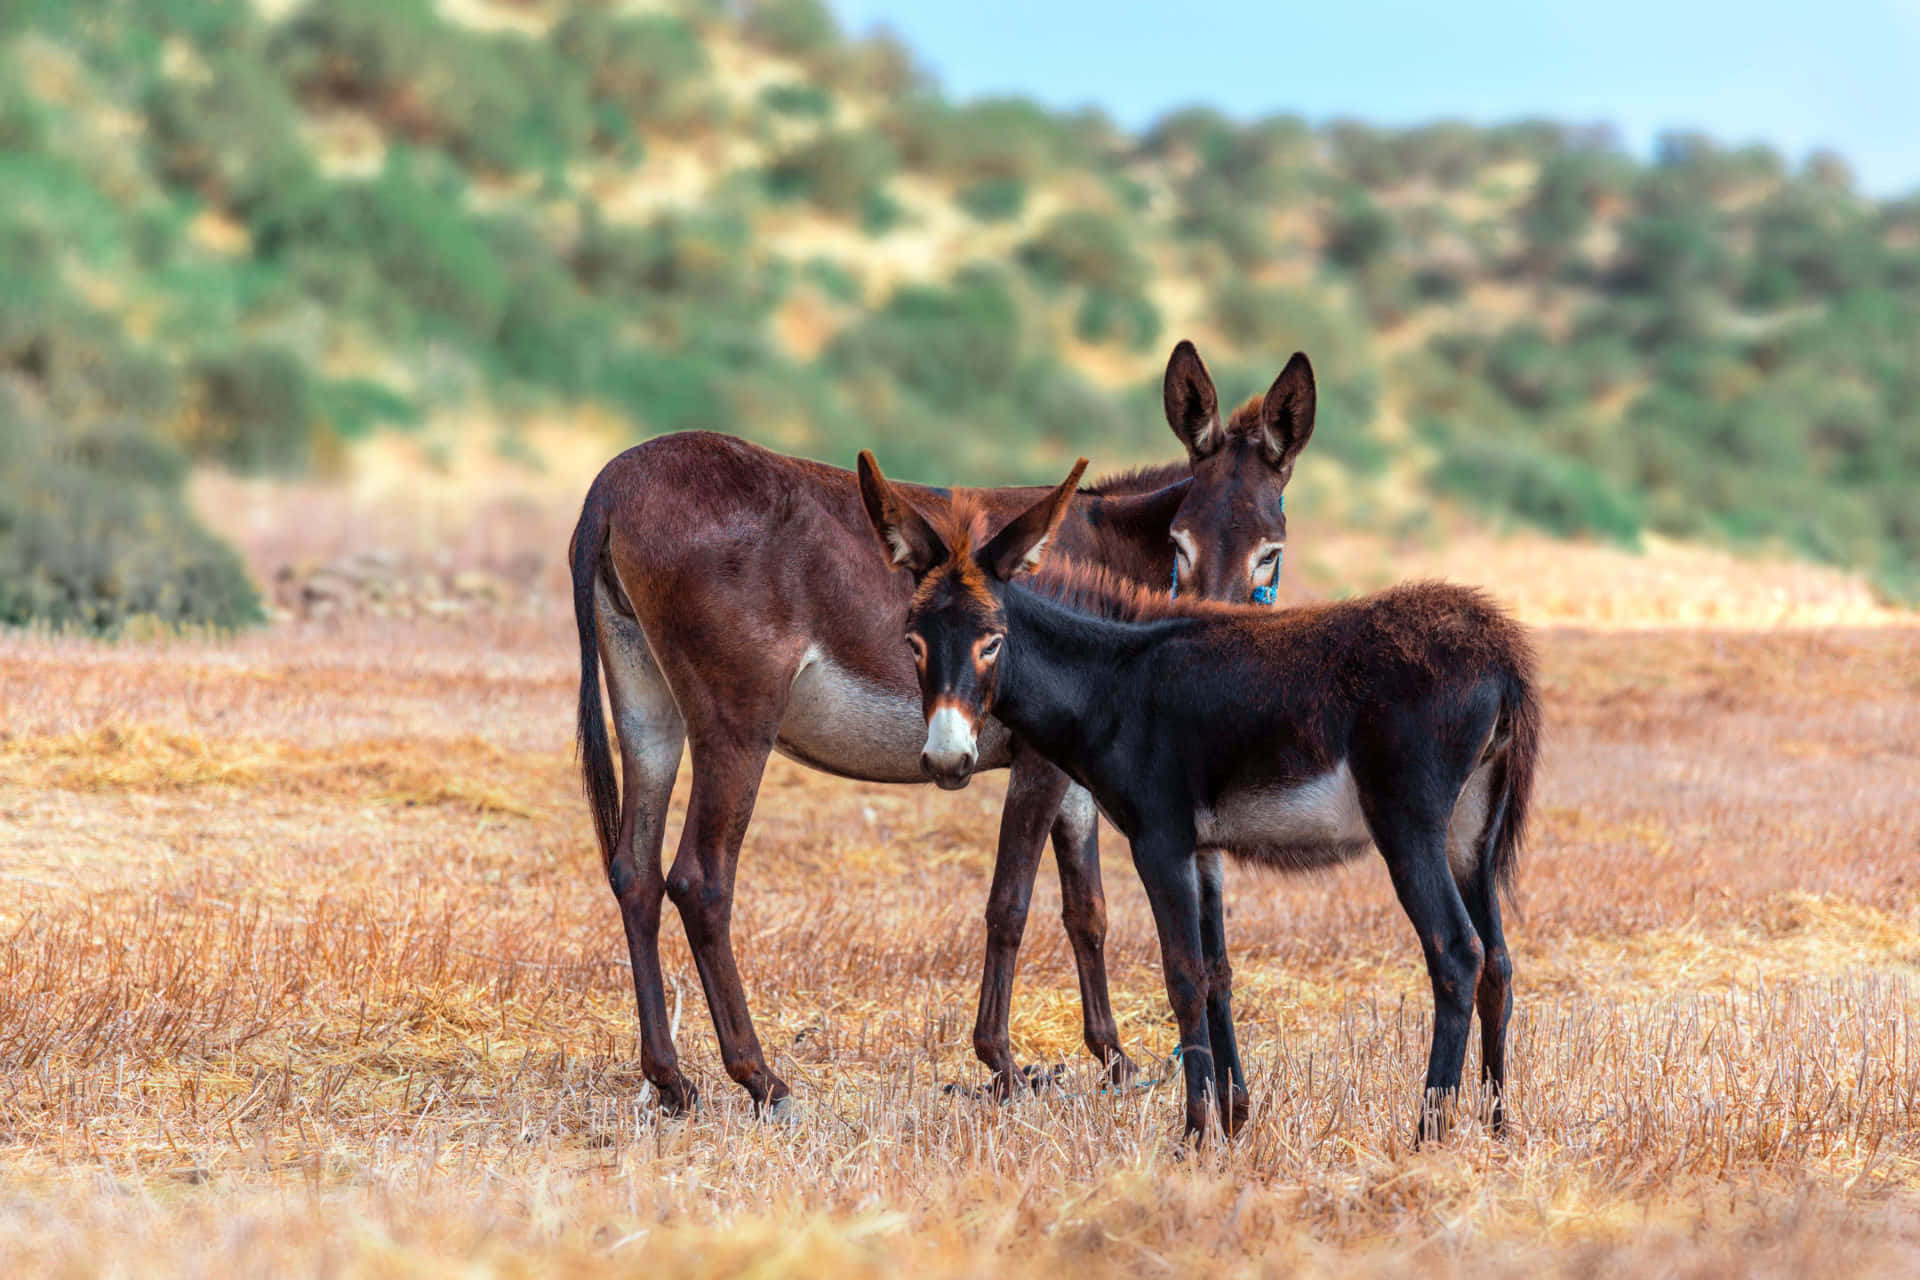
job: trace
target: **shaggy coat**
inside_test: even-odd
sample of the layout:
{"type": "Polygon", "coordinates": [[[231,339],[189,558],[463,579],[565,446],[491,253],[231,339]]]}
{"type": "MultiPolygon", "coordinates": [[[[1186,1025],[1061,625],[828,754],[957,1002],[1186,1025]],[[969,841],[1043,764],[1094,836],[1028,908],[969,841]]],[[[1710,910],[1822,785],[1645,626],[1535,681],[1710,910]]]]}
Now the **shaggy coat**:
{"type": "MultiPolygon", "coordinates": [[[[1502,1123],[1505,1031],[1511,1005],[1511,967],[1500,927],[1498,891],[1514,879],[1541,738],[1533,655],[1525,631],[1478,590],[1433,581],[1403,585],[1362,599],[1279,610],[1157,597],[1099,568],[1047,560],[1073,498],[1072,480],[988,537],[992,515],[960,502],[929,519],[901,503],[866,454],[861,471],[883,550],[916,578],[907,621],[926,709],[971,725],[991,714],[1087,790],[1131,842],[1161,938],[1169,996],[1180,1025],[1190,1130],[1205,1127],[1213,1094],[1229,1134],[1244,1118],[1247,1098],[1232,1027],[1218,853],[1282,870],[1327,866],[1378,848],[1424,950],[1437,1006],[1422,1131],[1443,1123],[1442,1102],[1457,1089],[1474,1006],[1483,1020],[1483,1073],[1492,1093],[1494,1123],[1502,1123]],[[900,545],[924,549],[902,559],[900,545]]],[[[931,764],[959,782],[972,765],[950,726],[931,764]]]]}

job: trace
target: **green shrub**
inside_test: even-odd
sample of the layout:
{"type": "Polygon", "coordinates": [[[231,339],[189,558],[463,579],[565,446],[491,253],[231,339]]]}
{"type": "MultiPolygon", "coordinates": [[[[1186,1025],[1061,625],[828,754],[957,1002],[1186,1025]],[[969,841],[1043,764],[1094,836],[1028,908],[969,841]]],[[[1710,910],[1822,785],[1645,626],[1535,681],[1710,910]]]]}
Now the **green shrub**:
{"type": "Polygon", "coordinates": [[[803,56],[825,52],[839,42],[839,29],[829,9],[819,0],[749,0],[745,10],[742,27],[748,37],[778,52],[796,56],[803,56]]]}
{"type": "Polygon", "coordinates": [[[240,471],[296,472],[305,466],[312,446],[316,415],[314,393],[303,361],[283,347],[261,344],[224,349],[197,357],[188,365],[189,409],[179,429],[181,441],[195,456],[218,460],[240,471]]]}
{"type": "Polygon", "coordinates": [[[1361,191],[1350,191],[1336,206],[1326,226],[1326,253],[1336,263],[1350,270],[1361,271],[1393,249],[1396,231],[1390,216],[1361,191]]]}
{"type": "Polygon", "coordinates": [[[0,625],[48,624],[110,634],[134,618],[149,617],[170,623],[235,627],[262,619],[260,601],[238,557],[194,519],[177,492],[185,460],[146,434],[124,428],[59,432],[42,422],[26,420],[6,398],[0,396],[0,625]]]}
{"type": "Polygon", "coordinates": [[[572,14],[556,26],[551,37],[555,48],[585,73],[593,97],[621,116],[655,128],[678,128],[705,118],[712,111],[706,86],[711,63],[697,31],[683,19],[664,15],[619,16],[585,9],[572,14]]]}
{"type": "Polygon", "coordinates": [[[990,276],[968,276],[949,290],[920,285],[903,287],[881,309],[837,338],[828,351],[829,366],[846,375],[882,371],[937,409],[959,409],[1011,384],[1020,354],[1018,312],[1004,285],[990,276]]]}
{"type": "Polygon", "coordinates": [[[1027,185],[1022,179],[1011,177],[982,179],[967,186],[958,193],[958,203],[974,218],[984,223],[1016,219],[1024,211],[1027,195],[1027,185]]]}
{"type": "Polygon", "coordinates": [[[834,109],[831,95],[820,86],[798,82],[766,86],[758,99],[769,110],[777,114],[804,119],[824,120],[831,117],[834,109]]]}
{"type": "Polygon", "coordinates": [[[1041,281],[1051,284],[1077,284],[1119,295],[1137,295],[1143,290],[1149,274],[1148,263],[1137,253],[1127,228],[1115,219],[1090,210],[1071,210],[1055,216],[1040,233],[1020,247],[1018,254],[1021,263],[1041,281]]]}
{"type": "Polygon", "coordinates": [[[1448,450],[1430,476],[1430,483],[1440,492],[1454,494],[1492,512],[1512,515],[1564,536],[1583,534],[1598,536],[1629,546],[1637,545],[1643,518],[1633,502],[1593,469],[1578,461],[1557,457],[1520,442],[1463,440],[1448,450]]]}
{"type": "Polygon", "coordinates": [[[1048,177],[1062,168],[1086,164],[1091,153],[1086,137],[1069,121],[1028,100],[1016,98],[987,99],[956,107],[934,97],[922,97],[905,104],[891,127],[904,164],[913,169],[943,174],[965,184],[994,179],[1016,179],[1029,183],[1048,177]]]}
{"type": "Polygon", "coordinates": [[[1157,308],[1145,294],[1114,292],[1100,287],[1087,290],[1076,315],[1076,332],[1082,340],[1093,343],[1117,342],[1131,349],[1140,350],[1150,347],[1158,340],[1162,329],[1161,317],[1157,308]]]}
{"type": "Polygon", "coordinates": [[[1539,266],[1550,268],[1567,259],[1590,224],[1596,209],[1605,198],[1625,196],[1630,177],[1630,164],[1625,158],[1613,152],[1581,149],[1556,152],[1547,158],[1526,204],[1520,212],[1520,227],[1539,266]]]}
{"type": "Polygon", "coordinates": [[[766,172],[767,190],[777,198],[804,198],[830,214],[849,217],[867,210],[874,193],[894,170],[897,158],[887,140],[871,132],[834,132],[803,143],[776,159],[766,172]]]}
{"type": "Polygon", "coordinates": [[[207,82],[159,81],[147,100],[148,144],[155,152],[159,174],[166,182],[187,186],[212,202],[246,213],[274,190],[306,179],[310,166],[299,130],[299,114],[280,81],[252,54],[231,54],[214,62],[207,82]]]}
{"type": "Polygon", "coordinates": [[[276,31],[271,45],[276,64],[304,95],[356,102],[382,121],[391,133],[416,144],[439,145],[462,164],[493,172],[529,167],[554,168],[589,139],[594,128],[586,81],[554,45],[509,35],[486,35],[441,20],[429,0],[310,0],[276,31]]]}
{"type": "Polygon", "coordinates": [[[1240,200],[1204,180],[1189,184],[1183,194],[1181,212],[1175,223],[1175,232],[1186,239],[1217,244],[1225,253],[1230,264],[1239,270],[1252,270],[1264,263],[1271,253],[1271,241],[1266,229],[1264,205],[1240,200]]]}
{"type": "Polygon", "coordinates": [[[254,218],[256,254],[265,261],[282,263],[310,294],[335,305],[371,310],[379,328],[404,334],[420,321],[432,332],[488,341],[497,333],[509,290],[506,275],[481,227],[464,211],[459,185],[420,158],[396,148],[379,178],[367,181],[334,182],[315,179],[280,194],[254,218]]]}

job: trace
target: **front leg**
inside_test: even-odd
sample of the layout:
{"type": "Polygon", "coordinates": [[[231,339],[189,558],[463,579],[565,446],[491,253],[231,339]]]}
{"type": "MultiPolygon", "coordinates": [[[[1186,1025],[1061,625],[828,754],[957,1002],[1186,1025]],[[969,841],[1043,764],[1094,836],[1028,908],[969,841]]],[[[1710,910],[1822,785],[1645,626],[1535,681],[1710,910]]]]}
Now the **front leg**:
{"type": "Polygon", "coordinates": [[[986,943],[981,987],[973,1041],[976,1054],[992,1073],[991,1086],[998,1097],[1007,1097],[1017,1085],[1018,1077],[1010,1046],[1009,1022],[1012,985],[1038,863],[1068,784],[1067,776],[1016,739],[986,915],[986,943]]]}
{"type": "Polygon", "coordinates": [[[1199,880],[1191,831],[1143,834],[1133,841],[1134,860],[1151,906],[1163,954],[1163,968],[1169,999],[1178,1026],[1186,1090],[1186,1134],[1190,1139],[1203,1136],[1213,1107],[1215,1070],[1207,1013],[1209,980],[1203,956],[1199,880]]]}

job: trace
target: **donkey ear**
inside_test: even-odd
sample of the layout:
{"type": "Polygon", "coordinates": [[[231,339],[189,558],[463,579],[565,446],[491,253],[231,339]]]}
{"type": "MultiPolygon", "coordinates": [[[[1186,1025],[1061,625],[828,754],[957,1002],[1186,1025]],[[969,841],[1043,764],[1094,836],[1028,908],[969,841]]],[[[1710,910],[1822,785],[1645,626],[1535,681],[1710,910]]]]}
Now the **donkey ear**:
{"type": "Polygon", "coordinates": [[[858,480],[863,504],[890,566],[908,568],[917,578],[948,558],[950,551],[926,518],[886,480],[870,451],[861,451],[858,461],[858,480]]]}
{"type": "Polygon", "coordinates": [[[1270,464],[1277,469],[1286,470],[1308,442],[1314,427],[1316,400],[1315,380],[1308,358],[1301,352],[1296,352],[1267,392],[1261,405],[1260,426],[1263,449],[1270,464]]]}
{"type": "Polygon", "coordinates": [[[1070,509],[1078,482],[1087,465],[1087,459],[1083,457],[1076,464],[1064,482],[1043,500],[1017,517],[995,535],[975,556],[975,561],[993,577],[1005,581],[1037,567],[1054,535],[1070,509]]]}
{"type": "Polygon", "coordinates": [[[1163,402],[1168,424],[1186,447],[1191,461],[1197,461],[1214,452],[1223,442],[1225,437],[1220,423],[1217,395],[1213,381],[1192,342],[1182,339],[1171,354],[1163,382],[1163,402]]]}

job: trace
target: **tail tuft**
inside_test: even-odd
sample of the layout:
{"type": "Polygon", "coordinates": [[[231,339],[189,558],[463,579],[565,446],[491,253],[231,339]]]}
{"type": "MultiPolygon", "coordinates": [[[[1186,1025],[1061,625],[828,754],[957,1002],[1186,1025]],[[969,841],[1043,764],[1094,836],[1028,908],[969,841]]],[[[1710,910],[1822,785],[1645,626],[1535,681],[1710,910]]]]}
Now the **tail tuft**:
{"type": "Polygon", "coordinates": [[[1534,677],[1532,653],[1523,651],[1522,660],[1509,677],[1503,709],[1508,731],[1508,744],[1501,771],[1494,829],[1486,853],[1486,866],[1504,896],[1511,902],[1524,843],[1542,737],[1542,713],[1534,677]]]}

